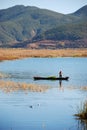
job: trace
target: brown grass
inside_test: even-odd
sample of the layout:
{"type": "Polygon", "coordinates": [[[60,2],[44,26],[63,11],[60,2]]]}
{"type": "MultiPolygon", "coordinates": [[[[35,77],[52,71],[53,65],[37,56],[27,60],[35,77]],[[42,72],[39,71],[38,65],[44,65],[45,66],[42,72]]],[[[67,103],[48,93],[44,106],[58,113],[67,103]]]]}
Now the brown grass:
{"type": "Polygon", "coordinates": [[[0,48],[0,61],[5,60],[11,60],[23,58],[32,57],[87,57],[87,49],[66,49],[52,50],[45,50],[47,49],[43,50],[35,50],[21,49],[4,49],[0,48]]]}
{"type": "Polygon", "coordinates": [[[49,87],[50,86],[42,85],[30,84],[26,83],[22,83],[18,82],[8,81],[0,80],[0,90],[1,90],[7,93],[10,92],[21,90],[26,91],[40,92],[45,92],[49,87]]]}
{"type": "Polygon", "coordinates": [[[79,105],[77,111],[78,113],[74,115],[80,118],[79,119],[87,120],[87,99],[85,102],[80,104],[80,107],[79,105]]]}
{"type": "Polygon", "coordinates": [[[85,86],[80,88],[82,89],[80,90],[87,91],[87,86],[85,86]]]}
{"type": "Polygon", "coordinates": [[[10,76],[10,75],[0,72],[0,79],[3,78],[9,78],[10,76]]]}
{"type": "Polygon", "coordinates": [[[75,86],[70,86],[68,87],[67,88],[67,89],[72,90],[77,89],[83,91],[87,91],[87,86],[79,86],[81,87],[75,86]]]}

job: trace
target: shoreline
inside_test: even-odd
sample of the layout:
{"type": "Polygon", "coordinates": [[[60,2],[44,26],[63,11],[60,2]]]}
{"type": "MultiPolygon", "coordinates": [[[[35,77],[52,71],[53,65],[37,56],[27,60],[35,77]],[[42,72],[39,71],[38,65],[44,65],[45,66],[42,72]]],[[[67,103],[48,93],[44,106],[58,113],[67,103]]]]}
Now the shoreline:
{"type": "Polygon", "coordinates": [[[85,49],[61,49],[53,50],[43,49],[39,50],[33,49],[29,50],[31,49],[26,49],[16,48],[18,49],[14,48],[0,48],[0,61],[8,60],[12,60],[25,58],[29,58],[34,57],[38,58],[53,57],[87,57],[87,49],[83,48],[85,49]]]}

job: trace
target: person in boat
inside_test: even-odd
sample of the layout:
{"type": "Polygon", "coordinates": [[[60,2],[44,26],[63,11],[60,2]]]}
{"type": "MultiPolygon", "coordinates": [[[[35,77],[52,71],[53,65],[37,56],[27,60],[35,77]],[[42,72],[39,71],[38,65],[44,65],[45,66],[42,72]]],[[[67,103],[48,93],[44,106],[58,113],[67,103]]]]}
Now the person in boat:
{"type": "Polygon", "coordinates": [[[62,71],[60,71],[59,74],[59,78],[62,78],[62,71]]]}

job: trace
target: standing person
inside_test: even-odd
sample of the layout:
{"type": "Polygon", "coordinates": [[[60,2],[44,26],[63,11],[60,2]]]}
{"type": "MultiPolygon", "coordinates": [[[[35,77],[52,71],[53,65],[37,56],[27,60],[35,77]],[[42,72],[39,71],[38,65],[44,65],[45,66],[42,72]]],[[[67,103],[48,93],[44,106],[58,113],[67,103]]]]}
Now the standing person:
{"type": "Polygon", "coordinates": [[[59,77],[62,78],[62,71],[59,72],[59,77]]]}

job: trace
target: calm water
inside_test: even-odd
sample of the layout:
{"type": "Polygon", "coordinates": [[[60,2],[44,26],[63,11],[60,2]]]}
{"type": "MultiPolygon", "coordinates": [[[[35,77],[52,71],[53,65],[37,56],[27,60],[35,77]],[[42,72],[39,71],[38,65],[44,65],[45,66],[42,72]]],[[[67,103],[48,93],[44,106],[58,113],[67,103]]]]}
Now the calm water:
{"type": "Polygon", "coordinates": [[[76,113],[78,105],[87,98],[87,92],[85,91],[80,90],[80,86],[81,87],[87,86],[87,58],[28,58],[30,59],[26,59],[11,61],[5,61],[0,63],[0,72],[6,75],[9,75],[9,77],[4,77],[0,80],[9,80],[17,82],[23,82],[30,83],[47,85],[52,86],[45,92],[32,92],[28,91],[27,93],[24,91],[19,90],[19,91],[8,93],[6,93],[1,90],[0,91],[0,130],[82,130],[86,130],[87,128],[86,124],[75,119],[74,114],[76,113]],[[59,81],[34,81],[33,78],[35,76],[58,76],[58,73],[61,69],[63,73],[63,76],[70,76],[69,81],[63,81],[61,86],[60,88],[59,81]],[[74,89],[69,89],[72,87],[74,89]]]}

